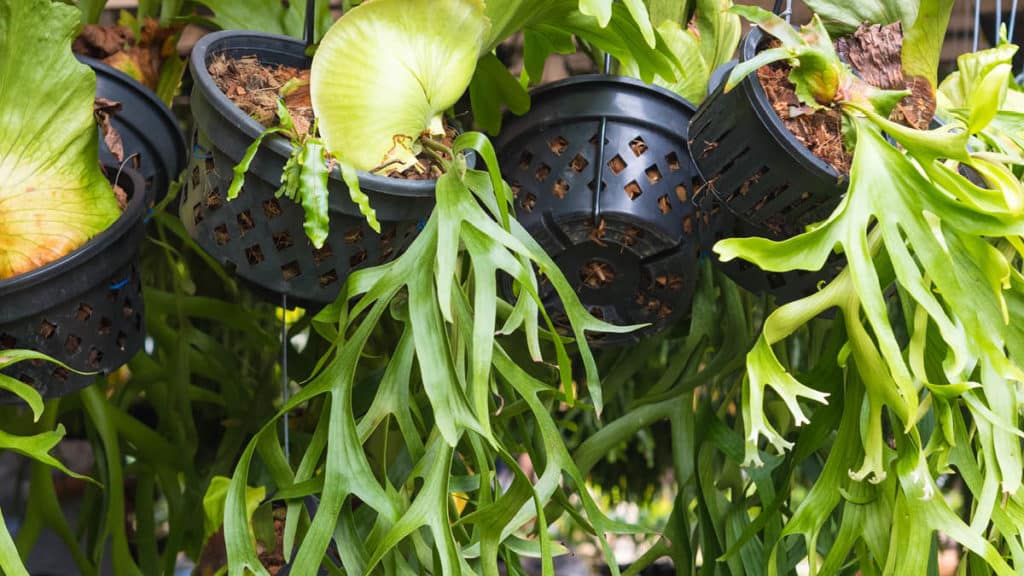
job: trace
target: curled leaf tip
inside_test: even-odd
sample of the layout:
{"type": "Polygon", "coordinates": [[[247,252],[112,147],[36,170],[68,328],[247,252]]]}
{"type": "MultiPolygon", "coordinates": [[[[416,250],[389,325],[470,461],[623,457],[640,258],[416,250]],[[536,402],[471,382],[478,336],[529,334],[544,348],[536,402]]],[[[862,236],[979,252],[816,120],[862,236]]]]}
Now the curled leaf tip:
{"type": "Polygon", "coordinates": [[[355,168],[351,165],[345,162],[338,162],[344,180],[349,190],[350,197],[355,204],[359,207],[361,213],[366,219],[367,223],[373,230],[379,234],[381,230],[381,225],[377,218],[375,210],[370,204],[369,197],[360,189],[358,174],[355,168]]]}

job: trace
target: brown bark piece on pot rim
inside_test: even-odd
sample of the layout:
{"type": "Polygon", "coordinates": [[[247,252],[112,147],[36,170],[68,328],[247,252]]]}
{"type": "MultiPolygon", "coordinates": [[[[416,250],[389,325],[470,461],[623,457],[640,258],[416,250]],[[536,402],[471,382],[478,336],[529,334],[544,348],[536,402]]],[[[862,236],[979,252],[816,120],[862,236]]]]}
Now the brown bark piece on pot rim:
{"type": "Polygon", "coordinates": [[[890,116],[890,120],[919,129],[927,129],[934,114],[936,103],[930,83],[926,79],[918,77],[905,78],[902,65],[903,30],[900,22],[887,25],[862,25],[850,36],[838,39],[835,43],[837,51],[849,64],[862,80],[875,87],[888,90],[901,90],[910,88],[912,93],[898,103],[890,116]]]}
{"type": "Polygon", "coordinates": [[[113,125],[111,121],[112,116],[121,111],[122,105],[118,102],[103,98],[96,98],[94,101],[94,119],[99,127],[103,136],[104,142],[111,153],[118,162],[124,161],[124,151],[122,139],[120,134],[113,125]]]}

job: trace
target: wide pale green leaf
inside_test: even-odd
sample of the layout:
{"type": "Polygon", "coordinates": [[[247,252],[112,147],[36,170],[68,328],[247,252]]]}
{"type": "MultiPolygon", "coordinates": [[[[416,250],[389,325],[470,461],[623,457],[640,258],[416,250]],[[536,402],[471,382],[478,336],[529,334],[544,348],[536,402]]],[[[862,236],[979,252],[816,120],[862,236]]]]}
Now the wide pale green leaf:
{"type": "Polygon", "coordinates": [[[954,1],[950,0],[923,0],[919,7],[919,16],[911,27],[908,22],[903,25],[905,32],[901,54],[904,76],[908,78],[912,76],[922,77],[929,81],[933,93],[938,84],[937,77],[938,67],[945,35],[954,1]]]}
{"type": "Polygon", "coordinates": [[[483,52],[489,53],[500,43],[510,36],[536,22],[544,20],[551,10],[553,2],[549,0],[486,0],[485,5],[485,13],[491,24],[483,52]]]}
{"type": "Polygon", "coordinates": [[[524,30],[523,49],[523,74],[526,78],[521,77],[525,84],[532,82],[539,82],[542,77],[544,67],[548,57],[553,54],[571,54],[576,52],[576,46],[571,34],[555,29],[541,30],[532,28],[524,30]]]}
{"type": "MultiPolygon", "coordinates": [[[[288,2],[280,0],[197,0],[213,12],[212,16],[203,19],[223,30],[248,30],[287,35],[297,38],[303,37],[306,5],[305,1],[288,2]]],[[[317,9],[315,37],[319,39],[330,26],[332,21],[329,2],[317,1],[317,9]]]]}
{"type": "Polygon", "coordinates": [[[806,4],[813,12],[818,14],[832,33],[851,33],[865,22],[884,25],[896,22],[903,22],[905,28],[911,26],[917,19],[919,1],[915,0],[859,0],[855,2],[837,2],[833,0],[807,0],[806,4]]]}
{"type": "Polygon", "coordinates": [[[497,134],[500,129],[502,106],[507,106],[509,111],[518,115],[524,114],[529,110],[530,102],[529,96],[524,88],[509,72],[503,63],[493,53],[487,53],[479,61],[470,86],[470,96],[476,124],[492,135],[497,134]]]}
{"type": "Polygon", "coordinates": [[[579,6],[580,12],[586,15],[591,16],[597,19],[599,24],[603,27],[607,25],[611,17],[613,0],[579,0],[579,6]]]}
{"type": "Polygon", "coordinates": [[[321,133],[331,153],[361,170],[371,170],[379,166],[393,147],[413,142],[425,130],[439,128],[441,114],[455,103],[470,84],[489,26],[480,0],[375,0],[352,9],[327,32],[313,60],[311,75],[311,97],[321,133]]]}
{"type": "MultiPolygon", "coordinates": [[[[665,78],[659,75],[655,77],[654,84],[667,88],[694,103],[702,101],[707,92],[707,86],[710,73],[702,54],[702,44],[689,30],[683,29],[677,22],[665,21],[658,26],[658,31],[669,49],[683,65],[675,68],[675,78],[665,78]]],[[[621,74],[639,77],[639,71],[634,61],[628,60],[621,63],[621,74]]]]}
{"type": "Polygon", "coordinates": [[[61,440],[65,434],[64,426],[60,424],[55,430],[44,432],[31,436],[19,436],[0,431],[0,450],[8,450],[16,452],[59,470],[69,476],[92,481],[88,477],[73,472],[67,468],[49,453],[61,440]]]}
{"type": "MultiPolygon", "coordinates": [[[[639,27],[648,45],[653,47],[657,42],[647,9],[642,0],[623,0],[624,4],[639,27]]],[[[579,0],[579,11],[585,15],[595,17],[603,28],[607,26],[612,16],[614,0],[579,0]]]]}
{"type": "MultiPolygon", "coordinates": [[[[203,541],[205,541],[223,526],[225,502],[231,479],[223,476],[215,476],[211,480],[206,492],[203,497],[204,525],[203,541]]],[[[262,487],[247,487],[245,500],[246,506],[246,514],[250,521],[251,529],[251,518],[265,497],[266,490],[262,487]]]]}
{"type": "Polygon", "coordinates": [[[69,253],[112,224],[120,214],[116,199],[98,164],[98,143],[92,110],[95,93],[95,77],[92,71],[74,58],[69,47],[77,33],[80,15],[76,8],[47,0],[0,0],[0,177],[0,279],[30,271],[69,253]]]}
{"type": "Polygon", "coordinates": [[[526,71],[532,81],[539,81],[538,65],[548,54],[565,51],[567,37],[573,35],[612,55],[619,61],[633,60],[639,64],[639,77],[650,82],[655,73],[667,78],[673,75],[672,68],[681,64],[673,61],[673,57],[645,17],[637,18],[638,11],[643,10],[639,3],[615,3],[604,0],[594,1],[589,13],[579,0],[488,0],[485,12],[493,24],[484,51],[489,52],[502,40],[519,30],[526,32],[526,71]],[[540,34],[548,41],[530,48],[530,40],[540,34]]]}
{"type": "Polygon", "coordinates": [[[732,59],[736,50],[741,36],[742,28],[740,17],[730,11],[732,4],[731,0],[697,0],[695,13],[697,29],[701,38],[700,46],[706,68],[711,71],[732,59]]]}
{"type": "Polygon", "coordinates": [[[975,101],[974,96],[985,76],[994,66],[1010,63],[1017,50],[1016,46],[1008,44],[1003,44],[994,48],[960,55],[957,60],[958,69],[945,78],[940,85],[938,97],[939,107],[949,110],[969,108],[975,101]]]}

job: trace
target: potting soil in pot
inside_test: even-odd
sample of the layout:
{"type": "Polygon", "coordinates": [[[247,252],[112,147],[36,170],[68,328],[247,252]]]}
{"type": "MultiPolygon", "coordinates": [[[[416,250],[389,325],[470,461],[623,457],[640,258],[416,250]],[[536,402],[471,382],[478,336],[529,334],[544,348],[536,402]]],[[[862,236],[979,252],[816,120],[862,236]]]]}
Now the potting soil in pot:
{"type": "MultiPolygon", "coordinates": [[[[837,39],[834,43],[837,52],[862,80],[878,88],[890,90],[901,90],[910,88],[912,93],[897,104],[890,116],[891,120],[919,129],[927,129],[935,110],[935,99],[926,80],[919,78],[904,79],[901,56],[903,35],[900,22],[885,26],[875,25],[863,25],[850,36],[837,39]]],[[[757,69],[757,77],[773,109],[794,137],[810,151],[842,174],[849,174],[853,154],[844,144],[842,130],[842,110],[832,106],[815,109],[799,101],[793,84],[789,79],[791,68],[787,62],[777,62],[757,69]]],[[[782,46],[778,40],[772,39],[762,45],[762,50],[782,46]]]]}
{"type": "MultiPolygon", "coordinates": [[[[763,66],[729,93],[724,93],[719,83],[690,126],[694,157],[706,182],[699,199],[704,211],[700,222],[707,249],[720,238],[758,236],[780,241],[804,232],[807,226],[827,218],[839,203],[853,157],[844,140],[842,110],[836,105],[808,106],[800,101],[789,78],[791,68],[785,61],[763,66]]],[[[910,87],[911,93],[894,107],[889,119],[916,128],[927,128],[936,106],[928,82],[920,78],[904,78],[901,59],[902,31],[899,24],[862,26],[850,36],[835,40],[836,51],[861,79],[881,89],[900,90],[910,87]]],[[[773,295],[780,304],[813,293],[822,282],[831,279],[844,263],[842,255],[833,255],[822,272],[768,274],[745,262],[719,263],[725,273],[749,290],[773,295]]],[[[780,46],[780,42],[754,29],[742,48],[747,61],[763,50],[780,46]]],[[[723,69],[721,79],[730,72],[723,69]]]]}
{"type": "Polygon", "coordinates": [[[314,115],[310,99],[309,85],[310,71],[286,66],[262,65],[255,55],[234,59],[221,54],[215,56],[207,68],[220,90],[240,109],[266,127],[278,126],[278,100],[283,88],[291,82],[292,89],[285,89],[284,100],[297,130],[304,134],[309,133],[314,119],[314,115]]]}
{"type": "Polygon", "coordinates": [[[309,61],[302,42],[287,37],[248,32],[227,31],[204,36],[193,51],[190,66],[195,82],[191,105],[196,122],[191,159],[178,212],[187,231],[207,253],[269,300],[278,303],[285,294],[289,305],[316,309],[335,300],[349,275],[355,270],[389,262],[413,241],[434,206],[433,161],[414,164],[408,174],[359,173],[360,185],[381,225],[379,233],[372,229],[351,196],[337,166],[328,166],[328,234],[320,247],[314,246],[307,232],[303,201],[284,194],[281,179],[289,162],[295,162],[293,141],[316,136],[309,94],[309,61]],[[294,130],[262,139],[236,198],[227,199],[235,171],[252,145],[266,129],[279,126],[279,100],[289,112],[294,130]]]}
{"type": "MultiPolygon", "coordinates": [[[[278,101],[282,97],[297,131],[303,134],[311,134],[314,118],[310,94],[310,70],[304,70],[282,65],[263,65],[255,55],[233,59],[221,54],[214,57],[208,68],[218,87],[235,105],[266,127],[279,126],[278,101]]],[[[428,154],[420,154],[419,165],[399,170],[382,166],[380,172],[389,177],[410,180],[432,180],[441,176],[441,166],[428,154]]],[[[450,148],[457,133],[452,127],[446,126],[446,135],[438,141],[450,148]]]]}

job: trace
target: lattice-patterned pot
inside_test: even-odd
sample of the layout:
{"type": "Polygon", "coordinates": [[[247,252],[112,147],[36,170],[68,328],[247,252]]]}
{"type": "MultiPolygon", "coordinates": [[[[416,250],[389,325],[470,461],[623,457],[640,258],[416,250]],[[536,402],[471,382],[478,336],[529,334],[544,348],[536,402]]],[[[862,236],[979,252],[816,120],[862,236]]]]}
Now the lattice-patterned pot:
{"type": "MultiPolygon", "coordinates": [[[[109,167],[108,174],[130,197],[123,215],[109,228],[78,249],[58,260],[30,272],[0,281],[0,349],[27,349],[42,352],[79,371],[108,373],[125,364],[140,348],[144,339],[143,310],[139,255],[144,235],[145,191],[142,176],[132,171],[109,167]]],[[[42,361],[30,361],[10,366],[4,373],[36,387],[45,398],[56,397],[72,393],[91,383],[95,376],[83,376],[42,361]]],[[[10,401],[13,396],[3,395],[0,401],[10,401]]]]}
{"type": "Polygon", "coordinates": [[[267,138],[254,160],[240,195],[229,203],[225,198],[235,166],[264,127],[241,111],[218,89],[206,66],[217,53],[231,57],[256,56],[263,63],[303,68],[311,65],[303,43],[288,37],[251,32],[224,31],[205,36],[193,49],[190,66],[195,84],[192,96],[192,109],[197,128],[180,207],[180,217],[194,239],[208,253],[267,295],[288,294],[290,305],[321,306],[334,301],[347,277],[354,270],[387,262],[409,245],[434,206],[434,181],[400,180],[360,173],[361,188],[367,193],[382,225],[381,235],[369,229],[352,200],[337,168],[331,176],[329,186],[330,232],[323,248],[315,250],[303,231],[304,214],[302,208],[287,198],[275,198],[283,167],[291,151],[290,143],[280,137],[267,138]]]}
{"type": "MultiPolygon", "coordinates": [[[[694,115],[689,127],[690,150],[695,164],[711,193],[717,196],[723,206],[740,220],[762,230],[779,230],[783,238],[804,232],[806,226],[827,218],[839,203],[847,184],[846,178],[800,143],[775,113],[756,74],[749,74],[732,91],[724,92],[725,81],[719,81],[694,115]]],[[[744,61],[753,58],[765,36],[756,26],[747,35],[741,47],[741,56],[744,61]]],[[[727,73],[722,69],[715,76],[723,80],[727,73]]]]}
{"type": "Polygon", "coordinates": [[[701,206],[700,232],[703,245],[716,265],[731,279],[744,288],[758,294],[767,294],[773,297],[776,304],[781,305],[810,295],[819,290],[823,282],[831,281],[846,265],[844,256],[834,254],[828,259],[822,270],[813,272],[798,270],[783,273],[763,271],[754,264],[738,258],[729,262],[720,262],[711,250],[715,243],[725,238],[738,237],[761,237],[777,240],[781,239],[778,234],[758,229],[751,224],[744,222],[722,207],[720,202],[714,195],[702,190],[696,197],[701,206]]]}
{"type": "MultiPolygon", "coordinates": [[[[703,181],[697,198],[701,208],[700,228],[704,247],[723,272],[745,289],[771,295],[779,305],[807,296],[820,288],[821,282],[831,280],[845,266],[845,257],[833,254],[821,271],[765,272],[753,264],[739,259],[726,263],[719,262],[712,252],[714,242],[729,237],[763,237],[781,241],[805,231],[807,225],[826,219],[838,205],[846,189],[846,178],[811,152],[795,138],[773,110],[756,74],[749,75],[727,94],[722,90],[735,61],[719,68],[712,76],[709,96],[699,107],[690,124],[690,152],[703,181]]],[[[753,28],[742,44],[742,59],[752,59],[764,37],[759,28],[753,28]]]]}
{"type": "MultiPolygon", "coordinates": [[[[590,341],[594,345],[624,344],[657,332],[688,313],[695,284],[699,248],[696,210],[692,200],[696,174],[687,149],[686,131],[694,107],[671,92],[628,78],[605,76],[581,76],[544,86],[533,92],[531,111],[522,117],[508,116],[496,144],[499,162],[515,196],[517,218],[555,260],[590,312],[615,324],[651,323],[648,328],[626,335],[608,335],[590,341]]],[[[540,287],[548,309],[564,322],[564,314],[549,283],[540,287]]]]}
{"type": "MultiPolygon", "coordinates": [[[[148,88],[122,72],[95,59],[79,56],[79,60],[88,65],[95,71],[97,83],[96,97],[118,102],[122,107],[111,119],[111,123],[121,137],[125,160],[128,166],[140,174],[153,201],[158,202],[167,194],[170,183],[177,179],[186,164],[185,143],[176,119],[166,105],[148,88]]],[[[119,164],[100,136],[100,156],[102,164],[114,166],[119,164]]]]}

